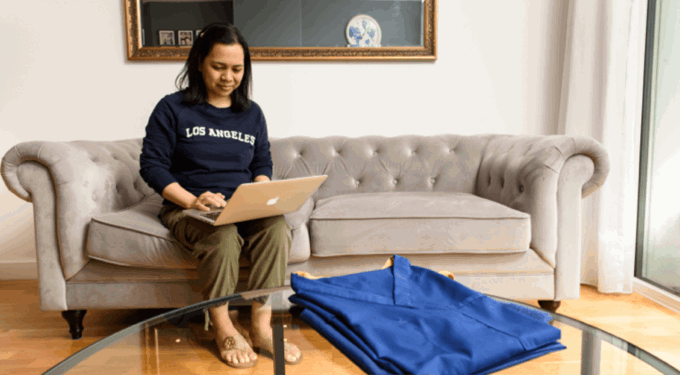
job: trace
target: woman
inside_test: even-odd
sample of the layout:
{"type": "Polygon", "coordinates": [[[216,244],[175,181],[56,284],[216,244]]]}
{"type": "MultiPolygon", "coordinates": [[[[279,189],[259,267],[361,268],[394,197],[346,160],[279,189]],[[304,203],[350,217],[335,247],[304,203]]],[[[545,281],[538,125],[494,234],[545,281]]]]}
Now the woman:
{"type": "MultiPolygon", "coordinates": [[[[178,92],[164,97],[156,106],[149,119],[140,159],[140,175],[151,187],[165,198],[158,216],[179,243],[198,260],[197,268],[205,300],[233,294],[238,279],[239,257],[242,251],[252,264],[248,285],[249,290],[283,286],[291,240],[290,229],[282,216],[273,217],[215,227],[184,215],[182,210],[191,208],[208,211],[210,206],[222,207],[241,183],[269,181],[273,171],[265,118],[259,106],[249,99],[251,76],[250,54],[246,41],[232,24],[214,23],[204,28],[192,47],[187,61],[176,82],[178,92]]],[[[266,298],[252,302],[251,346],[230,319],[227,305],[210,308],[206,314],[206,328],[210,321],[216,332],[216,340],[222,359],[232,367],[253,367],[258,360],[253,348],[273,353],[270,306],[265,305],[266,298]]],[[[302,356],[297,346],[285,343],[285,358],[287,363],[298,363],[302,356]]]]}

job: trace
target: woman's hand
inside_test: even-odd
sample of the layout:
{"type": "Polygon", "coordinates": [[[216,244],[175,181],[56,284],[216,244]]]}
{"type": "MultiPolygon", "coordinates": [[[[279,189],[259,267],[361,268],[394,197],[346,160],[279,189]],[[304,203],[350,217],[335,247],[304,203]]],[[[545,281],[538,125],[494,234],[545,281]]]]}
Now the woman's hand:
{"type": "Polygon", "coordinates": [[[207,205],[211,205],[215,207],[222,207],[226,206],[225,196],[221,193],[213,193],[209,191],[206,191],[194,200],[189,208],[192,209],[197,209],[203,211],[210,211],[210,207],[207,205]]]}

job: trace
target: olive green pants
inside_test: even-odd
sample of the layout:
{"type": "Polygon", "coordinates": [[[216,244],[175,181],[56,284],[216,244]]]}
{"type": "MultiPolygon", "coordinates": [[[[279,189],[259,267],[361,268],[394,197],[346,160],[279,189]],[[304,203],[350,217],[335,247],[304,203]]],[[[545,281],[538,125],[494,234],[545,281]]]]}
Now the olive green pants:
{"type": "MultiPolygon", "coordinates": [[[[163,205],[160,214],[161,220],[164,226],[169,229],[174,239],[198,261],[197,269],[204,299],[213,299],[233,294],[238,281],[239,269],[239,258],[242,252],[252,265],[246,287],[250,290],[284,286],[286,269],[292,240],[290,228],[282,215],[278,216],[219,226],[214,226],[185,215],[181,206],[173,205],[163,205]]],[[[264,297],[261,303],[266,302],[264,297]]]]}

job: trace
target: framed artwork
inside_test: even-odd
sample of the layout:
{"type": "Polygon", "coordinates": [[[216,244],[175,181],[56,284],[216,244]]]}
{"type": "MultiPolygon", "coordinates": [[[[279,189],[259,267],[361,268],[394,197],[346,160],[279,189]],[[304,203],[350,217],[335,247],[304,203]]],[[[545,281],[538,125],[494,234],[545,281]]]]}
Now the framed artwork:
{"type": "Polygon", "coordinates": [[[175,39],[175,35],[173,30],[159,30],[159,37],[160,45],[163,46],[172,46],[176,45],[175,39]]]}
{"type": "Polygon", "coordinates": [[[161,61],[165,60],[186,61],[190,51],[187,47],[196,42],[200,32],[198,28],[218,20],[242,25],[241,30],[248,37],[252,61],[366,61],[370,60],[433,61],[437,59],[438,0],[400,0],[380,1],[356,0],[351,3],[374,3],[375,7],[349,9],[348,0],[320,1],[280,0],[275,1],[209,0],[123,0],[125,5],[125,19],[127,54],[129,60],[161,61]],[[300,3],[308,12],[299,17],[282,17],[281,9],[289,13],[294,9],[300,9],[300,3]],[[193,32],[193,39],[172,34],[189,29],[193,32]],[[145,45],[141,31],[144,27],[147,32],[145,45]],[[156,35],[160,32],[160,44],[156,35]],[[386,7],[389,11],[380,10],[386,7]]]}
{"type": "Polygon", "coordinates": [[[179,30],[178,33],[179,45],[182,46],[191,46],[193,43],[193,36],[194,32],[191,30],[179,30]]]}

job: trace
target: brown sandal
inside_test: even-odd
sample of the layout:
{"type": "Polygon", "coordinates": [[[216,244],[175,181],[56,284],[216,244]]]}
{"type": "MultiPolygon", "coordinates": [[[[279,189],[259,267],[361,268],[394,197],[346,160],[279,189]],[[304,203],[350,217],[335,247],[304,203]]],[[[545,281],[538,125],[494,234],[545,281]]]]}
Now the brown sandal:
{"type": "MultiPolygon", "coordinates": [[[[235,336],[226,337],[224,341],[222,346],[218,345],[218,350],[220,353],[220,358],[228,365],[235,368],[248,368],[252,367],[256,365],[258,361],[257,359],[248,361],[249,362],[237,363],[231,362],[224,359],[222,355],[222,351],[227,350],[232,350],[236,349],[247,353],[249,352],[250,347],[245,339],[242,335],[237,333],[235,336]]],[[[217,338],[216,341],[217,344],[217,338]]]]}

